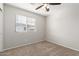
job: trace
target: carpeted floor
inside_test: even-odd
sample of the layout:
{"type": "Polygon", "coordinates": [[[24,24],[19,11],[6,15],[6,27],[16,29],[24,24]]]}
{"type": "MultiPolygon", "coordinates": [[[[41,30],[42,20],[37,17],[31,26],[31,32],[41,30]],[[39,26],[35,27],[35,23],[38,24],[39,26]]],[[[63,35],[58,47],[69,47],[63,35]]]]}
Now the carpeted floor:
{"type": "Polygon", "coordinates": [[[1,53],[0,54],[2,56],[79,56],[79,52],[77,51],[72,50],[61,46],[60,45],[56,45],[56,44],[45,41],[43,41],[41,42],[29,45],[24,46],[17,48],[5,51],[1,53]]]}

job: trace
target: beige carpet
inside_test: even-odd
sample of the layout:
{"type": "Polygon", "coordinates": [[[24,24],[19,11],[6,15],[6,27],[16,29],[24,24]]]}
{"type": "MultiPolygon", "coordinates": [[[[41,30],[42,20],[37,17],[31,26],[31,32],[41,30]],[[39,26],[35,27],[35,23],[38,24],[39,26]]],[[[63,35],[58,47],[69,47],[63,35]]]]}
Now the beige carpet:
{"type": "Polygon", "coordinates": [[[46,41],[43,41],[41,42],[29,45],[24,46],[17,48],[5,51],[6,52],[0,53],[0,55],[5,56],[79,56],[79,52],[77,51],[72,50],[58,45],[51,43],[50,43],[46,41]]]}

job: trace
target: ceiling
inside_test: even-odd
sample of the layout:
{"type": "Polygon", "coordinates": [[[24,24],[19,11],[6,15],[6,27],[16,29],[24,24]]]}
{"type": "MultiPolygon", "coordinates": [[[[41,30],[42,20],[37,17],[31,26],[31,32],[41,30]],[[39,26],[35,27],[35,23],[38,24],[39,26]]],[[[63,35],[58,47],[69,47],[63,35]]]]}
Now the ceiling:
{"type": "Polygon", "coordinates": [[[54,6],[49,6],[50,10],[48,13],[45,9],[46,8],[42,8],[38,10],[36,10],[34,9],[41,5],[41,3],[7,3],[10,5],[23,9],[28,10],[28,11],[36,13],[44,16],[48,16],[51,12],[51,7],[52,7],[54,6]]]}

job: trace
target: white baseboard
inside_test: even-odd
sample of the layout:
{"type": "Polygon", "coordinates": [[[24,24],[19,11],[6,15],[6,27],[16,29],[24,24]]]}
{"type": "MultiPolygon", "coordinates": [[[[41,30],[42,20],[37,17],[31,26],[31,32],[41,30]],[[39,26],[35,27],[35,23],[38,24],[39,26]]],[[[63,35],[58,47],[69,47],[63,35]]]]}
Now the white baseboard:
{"type": "Polygon", "coordinates": [[[4,48],[2,52],[4,52],[4,51],[16,48],[21,47],[23,46],[32,44],[37,43],[45,40],[39,40],[41,41],[37,41],[25,44],[13,47],[5,49],[4,48]]]}
{"type": "Polygon", "coordinates": [[[0,52],[4,52],[4,51],[16,48],[23,46],[32,44],[37,43],[43,41],[47,41],[51,43],[54,43],[61,46],[74,50],[79,51],[79,50],[74,48],[65,46],[66,45],[59,44],[59,43],[48,40],[39,40],[41,41],[37,41],[25,44],[13,47],[1,50],[0,52]]]}
{"type": "Polygon", "coordinates": [[[49,40],[45,40],[51,43],[54,43],[61,46],[71,49],[77,51],[79,51],[79,50],[71,47],[69,47],[65,45],[55,42],[49,40]]]}

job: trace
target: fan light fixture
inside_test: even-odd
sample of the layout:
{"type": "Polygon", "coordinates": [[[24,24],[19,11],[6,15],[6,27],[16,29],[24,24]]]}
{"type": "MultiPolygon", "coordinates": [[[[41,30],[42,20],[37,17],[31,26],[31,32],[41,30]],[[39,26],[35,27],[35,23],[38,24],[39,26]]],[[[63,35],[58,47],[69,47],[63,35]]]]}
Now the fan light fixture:
{"type": "Polygon", "coordinates": [[[0,8],[1,13],[2,11],[2,9],[0,8]]]}
{"type": "Polygon", "coordinates": [[[48,6],[49,5],[60,5],[62,3],[43,3],[43,4],[39,6],[34,10],[37,10],[43,7],[45,8],[47,12],[50,10],[48,6]]]}

